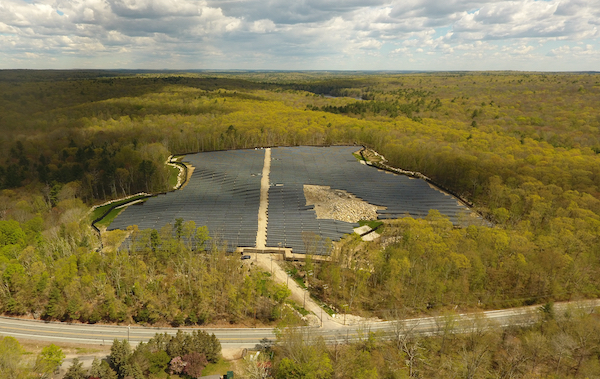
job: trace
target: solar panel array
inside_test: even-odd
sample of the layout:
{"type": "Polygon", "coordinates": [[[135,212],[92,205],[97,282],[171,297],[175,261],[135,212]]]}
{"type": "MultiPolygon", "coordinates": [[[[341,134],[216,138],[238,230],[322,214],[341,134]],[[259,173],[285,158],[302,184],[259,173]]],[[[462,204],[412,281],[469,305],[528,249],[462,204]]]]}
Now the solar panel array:
{"type": "MultiPolygon", "coordinates": [[[[358,151],[360,147],[348,146],[330,147],[281,147],[272,149],[269,196],[267,238],[267,247],[290,247],[297,253],[325,253],[325,239],[338,240],[345,234],[351,233],[356,224],[333,220],[317,219],[313,206],[306,206],[303,188],[305,184],[319,185],[347,191],[369,203],[388,208],[378,211],[378,219],[397,218],[409,215],[413,217],[425,217],[431,209],[436,209],[456,223],[460,211],[465,208],[454,198],[432,188],[424,181],[384,172],[358,163],[352,153],[358,151]]],[[[206,225],[212,237],[227,242],[227,249],[232,252],[237,247],[255,247],[258,222],[258,211],[260,199],[260,183],[264,160],[264,150],[233,150],[189,155],[185,158],[195,169],[189,183],[183,189],[148,199],[145,204],[130,206],[114,220],[108,230],[122,229],[135,224],[141,229],[158,229],[178,218],[195,221],[197,226],[206,225]]]]}
{"type": "MultiPolygon", "coordinates": [[[[329,185],[330,181],[326,174],[322,176],[320,170],[324,167],[324,163],[332,159],[330,155],[336,148],[291,147],[289,148],[273,148],[271,154],[271,171],[270,176],[271,186],[269,190],[269,216],[267,230],[267,246],[279,246],[292,248],[294,252],[317,254],[326,253],[325,239],[337,241],[345,234],[352,233],[357,224],[325,219],[317,219],[315,210],[313,206],[306,206],[303,184],[329,185]]],[[[356,159],[350,154],[351,158],[357,166],[356,159]]]]}
{"type": "Polygon", "coordinates": [[[139,229],[159,229],[168,223],[173,223],[178,217],[186,221],[193,220],[197,226],[207,226],[211,237],[227,243],[227,250],[234,251],[237,246],[250,247],[255,246],[258,221],[258,211],[260,196],[260,183],[264,161],[264,150],[232,150],[189,155],[184,158],[195,168],[191,178],[187,185],[180,190],[150,198],[142,205],[130,206],[114,220],[108,230],[124,229],[129,225],[138,225],[139,229]]]}
{"type": "MultiPolygon", "coordinates": [[[[415,179],[402,175],[397,175],[367,166],[358,164],[352,154],[360,148],[349,146],[329,147],[331,148],[303,147],[291,151],[296,160],[301,159],[305,161],[307,169],[312,173],[305,184],[328,185],[332,188],[346,190],[371,204],[387,207],[387,209],[378,211],[378,219],[397,218],[409,215],[416,218],[425,217],[431,209],[437,209],[454,223],[458,222],[458,213],[467,209],[453,197],[445,194],[433,188],[423,180],[415,179]]],[[[275,158],[277,149],[272,153],[275,158]]]]}
{"type": "Polygon", "coordinates": [[[295,252],[306,253],[306,242],[305,233],[311,232],[332,240],[338,240],[346,233],[351,233],[356,224],[332,220],[316,219],[316,214],[312,206],[307,208],[303,190],[303,184],[319,185],[347,191],[371,204],[388,207],[377,212],[379,219],[398,218],[409,215],[413,217],[425,217],[432,208],[449,217],[452,222],[457,222],[459,210],[464,208],[456,199],[430,187],[425,181],[392,174],[358,163],[352,153],[358,151],[360,147],[348,146],[336,146],[334,147],[287,147],[273,148],[271,154],[272,158],[270,180],[272,184],[269,193],[269,220],[267,234],[267,246],[277,246],[277,242],[287,247],[293,247],[295,252]]]}

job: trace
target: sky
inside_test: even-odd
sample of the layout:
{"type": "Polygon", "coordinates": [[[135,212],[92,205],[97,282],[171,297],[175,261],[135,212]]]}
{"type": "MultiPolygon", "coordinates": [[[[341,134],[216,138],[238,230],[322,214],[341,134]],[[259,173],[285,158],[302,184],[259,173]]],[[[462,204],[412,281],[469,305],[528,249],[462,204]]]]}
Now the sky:
{"type": "Polygon", "coordinates": [[[424,0],[76,0],[0,0],[0,69],[202,69],[303,70],[493,70],[549,71],[600,71],[600,0],[516,1],[424,0]]]}

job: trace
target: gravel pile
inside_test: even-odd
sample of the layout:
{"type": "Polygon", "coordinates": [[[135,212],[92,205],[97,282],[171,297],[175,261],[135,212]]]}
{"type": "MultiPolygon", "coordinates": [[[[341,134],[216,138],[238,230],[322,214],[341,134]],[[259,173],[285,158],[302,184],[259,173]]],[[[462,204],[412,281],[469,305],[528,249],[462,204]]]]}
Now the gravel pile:
{"type": "Polygon", "coordinates": [[[328,186],[308,185],[304,185],[304,193],[306,200],[306,205],[313,205],[318,219],[332,219],[347,222],[355,223],[361,220],[373,220],[377,219],[377,210],[387,209],[384,207],[380,207],[370,204],[359,198],[343,190],[332,189],[328,186]]]}

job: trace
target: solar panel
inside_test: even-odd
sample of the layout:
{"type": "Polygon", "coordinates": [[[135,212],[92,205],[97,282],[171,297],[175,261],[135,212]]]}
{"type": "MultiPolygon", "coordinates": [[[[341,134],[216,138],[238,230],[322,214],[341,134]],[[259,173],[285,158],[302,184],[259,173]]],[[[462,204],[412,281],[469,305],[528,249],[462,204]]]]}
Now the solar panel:
{"type": "MultiPolygon", "coordinates": [[[[371,204],[387,208],[377,211],[377,219],[388,219],[404,217],[409,214],[414,217],[425,217],[431,209],[437,209],[456,223],[460,211],[466,209],[454,198],[432,188],[424,181],[387,173],[359,163],[351,154],[360,148],[353,146],[337,146],[333,147],[281,147],[271,149],[271,163],[268,212],[267,247],[290,246],[296,253],[325,253],[325,239],[338,240],[353,229],[357,224],[334,220],[317,219],[314,205],[305,205],[304,184],[318,185],[346,191],[371,204]]],[[[254,246],[258,227],[258,210],[260,199],[260,186],[265,150],[238,150],[212,152],[187,155],[184,160],[195,168],[188,184],[180,190],[150,198],[142,205],[128,207],[110,225],[109,230],[122,229],[136,223],[140,229],[159,229],[168,223],[174,223],[177,218],[194,221],[197,226],[207,225],[210,233],[222,241],[227,241],[227,251],[234,251],[237,246],[254,246]]]]}

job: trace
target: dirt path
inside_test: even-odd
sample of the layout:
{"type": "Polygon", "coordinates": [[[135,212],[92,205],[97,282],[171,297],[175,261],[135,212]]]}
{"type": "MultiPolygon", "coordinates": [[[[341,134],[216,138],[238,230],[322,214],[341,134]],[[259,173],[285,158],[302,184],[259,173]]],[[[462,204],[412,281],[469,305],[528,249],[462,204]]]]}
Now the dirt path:
{"type": "MultiPolygon", "coordinates": [[[[340,315],[336,318],[332,317],[328,314],[314,301],[310,297],[309,292],[298,285],[293,279],[291,281],[288,275],[279,265],[279,255],[272,254],[252,253],[252,260],[269,272],[272,272],[273,278],[276,282],[287,284],[292,293],[291,298],[307,310],[313,313],[308,315],[307,319],[310,325],[317,326],[322,326],[329,329],[344,328],[344,323],[347,325],[354,324],[365,321],[365,320],[357,316],[349,315],[340,315]]],[[[266,147],[261,181],[260,202],[258,214],[258,228],[256,240],[256,249],[266,249],[266,241],[268,221],[268,193],[270,185],[269,177],[270,173],[271,157],[271,149],[266,147]]]]}
{"type": "Polygon", "coordinates": [[[266,247],[266,241],[268,218],[268,202],[269,180],[271,156],[271,149],[266,147],[265,154],[264,163],[261,180],[260,201],[258,215],[258,228],[256,240],[256,248],[263,249],[266,247]]]}
{"type": "MultiPolygon", "coordinates": [[[[310,297],[309,293],[301,287],[280,267],[277,254],[252,254],[252,259],[266,271],[271,272],[274,280],[279,283],[285,283],[292,292],[291,298],[299,304],[304,306],[304,308],[314,314],[309,319],[309,324],[317,326],[321,324],[321,316],[323,328],[332,329],[343,328],[344,317],[333,318],[328,314],[314,301],[310,297]]],[[[352,318],[349,314],[346,320],[349,325],[352,318]]]]}

